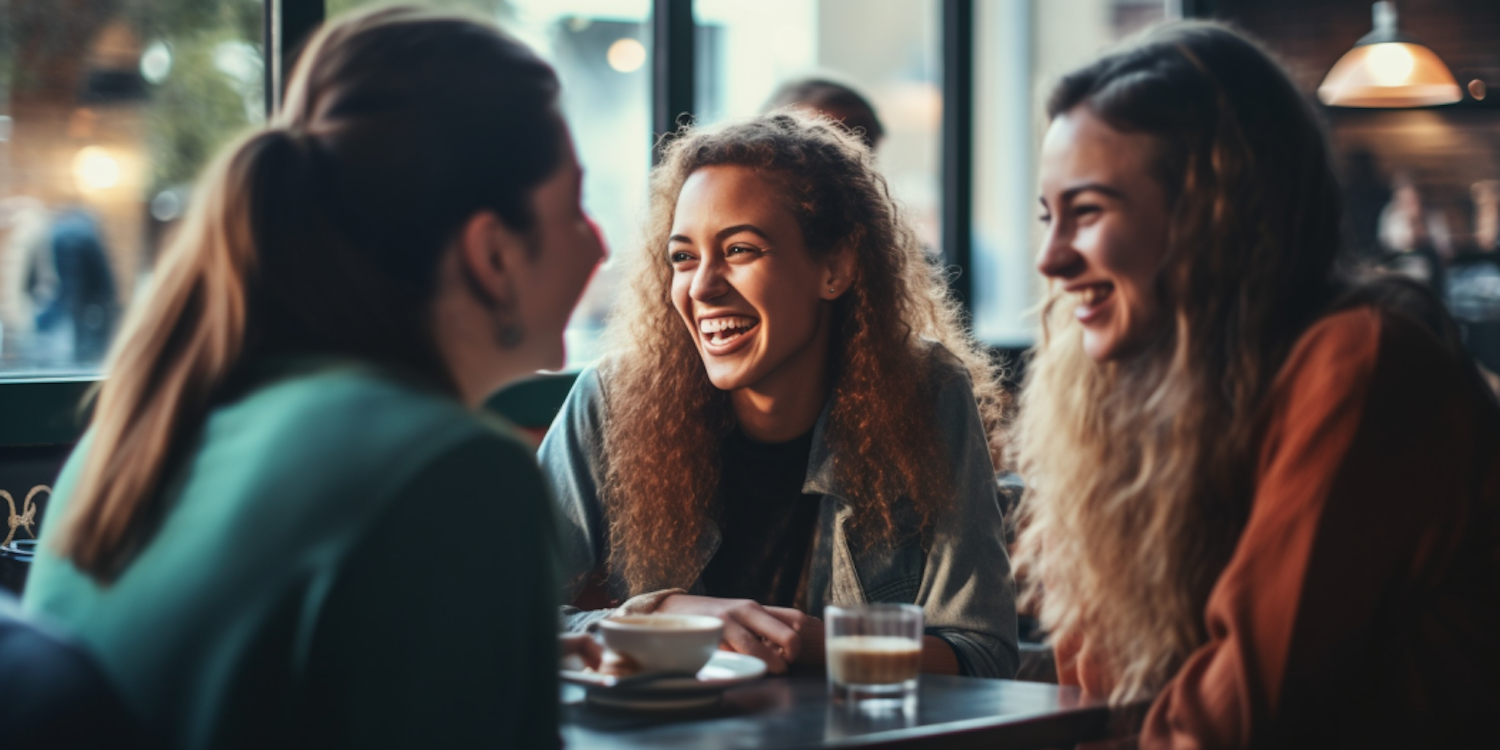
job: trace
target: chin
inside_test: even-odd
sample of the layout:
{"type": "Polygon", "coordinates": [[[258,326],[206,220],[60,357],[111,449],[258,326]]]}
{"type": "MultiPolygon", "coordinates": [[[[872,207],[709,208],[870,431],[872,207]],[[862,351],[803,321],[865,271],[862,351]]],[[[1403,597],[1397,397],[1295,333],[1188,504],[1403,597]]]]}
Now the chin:
{"type": "Polygon", "coordinates": [[[711,366],[705,363],[706,374],[711,384],[717,389],[723,391],[733,391],[748,385],[745,370],[737,366],[711,366]]]}
{"type": "Polygon", "coordinates": [[[546,353],[545,357],[539,359],[541,360],[536,369],[541,371],[554,372],[559,372],[565,368],[567,360],[566,346],[560,338],[556,343],[555,347],[546,353]]]}
{"type": "Polygon", "coordinates": [[[1093,334],[1085,331],[1083,341],[1084,353],[1093,361],[1101,363],[1114,359],[1119,355],[1117,343],[1112,336],[1093,334]]]}

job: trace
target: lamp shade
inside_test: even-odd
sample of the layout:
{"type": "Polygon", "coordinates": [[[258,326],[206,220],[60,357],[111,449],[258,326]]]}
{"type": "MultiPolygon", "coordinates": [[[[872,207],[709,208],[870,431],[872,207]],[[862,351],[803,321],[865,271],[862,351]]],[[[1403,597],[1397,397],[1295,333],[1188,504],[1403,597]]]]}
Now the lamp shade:
{"type": "Polygon", "coordinates": [[[1448,68],[1433,51],[1398,32],[1394,7],[1388,2],[1375,3],[1375,29],[1364,37],[1334,65],[1318,89],[1319,100],[1331,106],[1360,107],[1417,107],[1449,104],[1461,101],[1462,91],[1448,68]]]}

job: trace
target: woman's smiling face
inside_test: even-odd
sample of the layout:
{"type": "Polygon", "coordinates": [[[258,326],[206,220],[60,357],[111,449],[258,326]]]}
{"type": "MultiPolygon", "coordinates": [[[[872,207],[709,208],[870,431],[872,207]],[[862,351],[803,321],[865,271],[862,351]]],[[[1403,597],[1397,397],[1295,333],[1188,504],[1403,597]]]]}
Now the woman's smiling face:
{"type": "Polygon", "coordinates": [[[1167,195],[1151,166],[1159,147],[1152,136],[1115,130],[1082,105],[1057,116],[1049,127],[1042,149],[1039,178],[1045,235],[1037,267],[1074,304],[1074,316],[1082,327],[1085,352],[1095,361],[1107,361],[1126,356],[1152,337],[1164,324],[1156,282],[1169,244],[1170,207],[1167,195]]]}
{"type": "Polygon", "coordinates": [[[828,357],[829,305],[844,289],[834,271],[837,253],[819,261],[810,253],[797,220],[780,202],[784,191],[755,170],[736,166],[709,166],[694,171],[684,183],[677,200],[671,233],[665,253],[672,268],[671,300],[694,339],[711,383],[718,389],[765,388],[775,381],[818,376],[828,357]]]}

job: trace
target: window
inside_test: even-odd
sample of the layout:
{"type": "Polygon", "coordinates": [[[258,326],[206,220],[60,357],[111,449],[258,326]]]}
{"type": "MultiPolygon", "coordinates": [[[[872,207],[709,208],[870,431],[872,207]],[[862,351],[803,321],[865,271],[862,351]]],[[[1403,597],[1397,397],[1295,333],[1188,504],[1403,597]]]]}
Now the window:
{"type": "Polygon", "coordinates": [[[697,24],[697,121],[704,124],[759,113],[780,85],[792,79],[808,76],[826,77],[854,88],[872,103],[887,134],[876,153],[894,194],[910,213],[924,245],[936,251],[939,246],[940,133],[942,106],[939,48],[939,3],[934,0],[763,0],[751,3],[735,0],[696,0],[695,9],[697,24]]]}
{"type": "Polygon", "coordinates": [[[153,261],[180,216],[197,173],[225,141],[263,119],[262,4],[259,0],[202,0],[142,3],[57,3],[46,0],[12,0],[5,9],[0,72],[0,378],[92,374],[96,371],[125,307],[145,286],[153,261]]]}

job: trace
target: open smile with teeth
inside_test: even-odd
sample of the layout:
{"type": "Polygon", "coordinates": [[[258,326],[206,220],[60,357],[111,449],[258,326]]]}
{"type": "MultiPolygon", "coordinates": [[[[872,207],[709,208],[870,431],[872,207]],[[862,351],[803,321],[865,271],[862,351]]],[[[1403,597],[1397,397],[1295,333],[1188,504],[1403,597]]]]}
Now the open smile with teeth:
{"type": "Polygon", "coordinates": [[[1111,296],[1114,291],[1114,285],[1106,282],[1092,285],[1071,292],[1080,306],[1093,307],[1104,301],[1111,296]]]}
{"type": "Polygon", "coordinates": [[[1070,293],[1076,304],[1074,315],[1081,322],[1088,325],[1101,311],[1101,306],[1111,298],[1115,289],[1114,284],[1107,282],[1102,282],[1073,289],[1070,293]]]}
{"type": "Polygon", "coordinates": [[[718,346],[726,345],[740,338],[758,325],[758,320],[754,318],[745,316],[725,316],[721,317],[699,319],[699,325],[700,333],[708,343],[718,346]]]}

